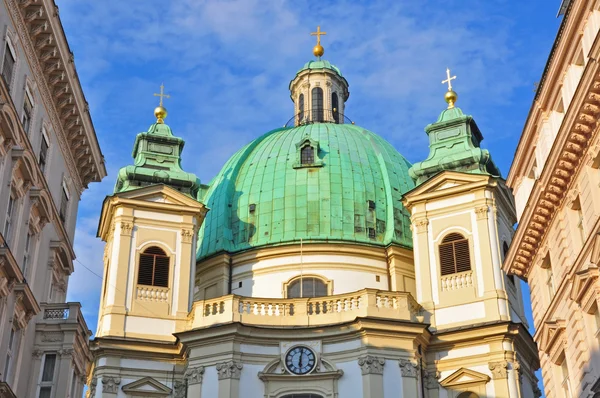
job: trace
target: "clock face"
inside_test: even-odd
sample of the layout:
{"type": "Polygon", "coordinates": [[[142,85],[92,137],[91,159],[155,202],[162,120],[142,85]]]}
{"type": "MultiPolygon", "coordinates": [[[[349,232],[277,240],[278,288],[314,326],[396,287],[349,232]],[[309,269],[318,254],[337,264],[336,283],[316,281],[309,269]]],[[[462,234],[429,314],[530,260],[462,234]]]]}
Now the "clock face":
{"type": "Polygon", "coordinates": [[[298,375],[302,375],[310,373],[315,367],[316,363],[316,358],[315,354],[312,350],[307,347],[303,346],[296,346],[288,351],[285,358],[286,368],[292,373],[298,375]]]}

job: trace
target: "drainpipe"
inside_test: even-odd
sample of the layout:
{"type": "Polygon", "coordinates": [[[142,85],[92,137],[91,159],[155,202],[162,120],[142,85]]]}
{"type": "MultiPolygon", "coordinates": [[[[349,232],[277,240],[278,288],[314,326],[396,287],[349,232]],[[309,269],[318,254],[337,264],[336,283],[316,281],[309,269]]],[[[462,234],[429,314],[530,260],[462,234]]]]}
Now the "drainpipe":
{"type": "Polygon", "coordinates": [[[228,293],[227,293],[228,295],[232,294],[232,283],[233,265],[233,261],[231,256],[229,256],[229,268],[228,293]]]}

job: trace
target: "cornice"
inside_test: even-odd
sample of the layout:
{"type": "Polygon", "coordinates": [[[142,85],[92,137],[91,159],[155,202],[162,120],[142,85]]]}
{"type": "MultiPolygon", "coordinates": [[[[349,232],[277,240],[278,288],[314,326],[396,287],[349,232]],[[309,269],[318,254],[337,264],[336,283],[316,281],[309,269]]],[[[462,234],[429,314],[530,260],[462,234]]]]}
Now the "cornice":
{"type": "MultiPolygon", "coordinates": [[[[571,189],[572,183],[582,164],[585,152],[590,142],[597,134],[597,121],[600,116],[600,83],[599,64],[594,60],[590,59],[585,69],[575,94],[567,112],[541,175],[534,186],[516,232],[504,265],[505,272],[527,279],[532,263],[554,217],[563,204],[567,193],[571,189]]],[[[600,47],[599,43],[594,44],[600,47]]]]}
{"type": "Polygon", "coordinates": [[[15,26],[32,70],[33,78],[40,91],[42,99],[55,132],[59,137],[58,141],[70,174],[73,178],[79,192],[83,191],[90,182],[100,181],[106,174],[103,156],[100,150],[89,112],[89,107],[84,97],[74,64],[73,54],[69,49],[58,14],[58,8],[49,0],[6,0],[15,26]]]}

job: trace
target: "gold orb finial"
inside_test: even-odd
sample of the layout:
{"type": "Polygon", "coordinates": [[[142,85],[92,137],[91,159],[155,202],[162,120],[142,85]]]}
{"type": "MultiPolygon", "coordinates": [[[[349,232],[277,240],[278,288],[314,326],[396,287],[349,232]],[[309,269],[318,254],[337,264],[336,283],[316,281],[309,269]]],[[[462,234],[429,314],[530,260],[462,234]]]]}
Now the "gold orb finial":
{"type": "Polygon", "coordinates": [[[321,38],[321,35],[325,35],[328,33],[320,31],[320,26],[318,26],[316,32],[311,32],[312,37],[313,36],[317,36],[317,43],[313,48],[313,54],[318,58],[320,58],[324,53],[324,49],[320,42],[321,38]]]}
{"type": "Polygon", "coordinates": [[[167,111],[165,107],[163,107],[163,98],[170,98],[170,95],[166,94],[164,94],[164,84],[161,84],[160,89],[160,94],[154,93],[154,96],[160,97],[159,106],[155,108],[154,113],[154,114],[157,119],[157,123],[161,124],[164,123],[164,120],[167,116],[167,111]]]}
{"type": "Polygon", "coordinates": [[[448,90],[445,95],[444,98],[447,103],[448,103],[448,109],[454,108],[454,106],[458,97],[457,93],[453,90],[451,81],[456,79],[456,76],[450,76],[450,70],[448,67],[446,71],[447,75],[447,79],[442,81],[442,84],[448,84],[448,90]]]}
{"type": "Polygon", "coordinates": [[[164,119],[167,117],[168,113],[165,107],[161,106],[155,107],[154,114],[157,119],[157,123],[161,124],[164,123],[164,119]]]}

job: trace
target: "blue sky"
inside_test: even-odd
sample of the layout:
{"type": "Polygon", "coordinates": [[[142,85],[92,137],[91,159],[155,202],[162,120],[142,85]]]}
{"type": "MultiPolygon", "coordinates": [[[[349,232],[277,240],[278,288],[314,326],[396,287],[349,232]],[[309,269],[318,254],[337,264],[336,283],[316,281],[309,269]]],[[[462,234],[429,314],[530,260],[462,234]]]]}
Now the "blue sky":
{"type": "Polygon", "coordinates": [[[319,25],[328,34],[322,38],[326,59],[339,66],[349,83],[351,92],[345,114],[360,125],[379,134],[392,143],[411,162],[422,160],[428,154],[427,139],[423,129],[445,108],[443,80],[447,66],[458,76],[453,85],[459,95],[458,106],[475,118],[485,138],[483,143],[506,176],[534,94],[534,83],[539,80],[561,19],[555,18],[561,0],[533,0],[522,2],[503,0],[386,0],[359,1],[355,0],[256,0],[102,1],[56,0],[96,129],[109,175],[85,192],[81,201],[75,243],[78,261],[70,281],[68,300],[82,301],[89,328],[95,330],[101,280],[81,264],[101,275],[103,243],[95,237],[102,199],[112,192],[117,169],[132,162],[131,151],[136,133],[146,130],[154,120],[152,113],[158,101],[153,95],[163,81],[171,98],[164,102],[169,111],[167,122],[175,133],[186,140],[182,164],[187,171],[195,172],[206,184],[237,149],[265,132],[282,125],[294,114],[287,87],[297,70],[312,57],[314,38],[308,34],[319,25]]]}

